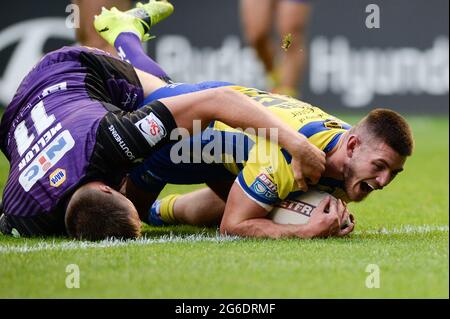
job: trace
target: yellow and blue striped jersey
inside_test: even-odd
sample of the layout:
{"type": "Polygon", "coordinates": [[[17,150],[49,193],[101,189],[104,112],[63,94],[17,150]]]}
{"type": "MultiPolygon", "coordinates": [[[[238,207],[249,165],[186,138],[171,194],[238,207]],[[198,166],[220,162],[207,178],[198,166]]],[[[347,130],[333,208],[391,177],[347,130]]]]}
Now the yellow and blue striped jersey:
{"type": "MultiPolygon", "coordinates": [[[[219,121],[215,121],[200,134],[164,147],[154,153],[137,169],[131,175],[132,181],[139,187],[151,192],[160,192],[166,183],[177,184],[192,184],[235,179],[247,196],[265,208],[270,209],[276,202],[299,194],[291,167],[291,155],[275,143],[267,141],[265,137],[252,132],[235,129],[219,121]],[[176,160],[179,153],[188,153],[187,160],[176,160]]],[[[227,86],[244,94],[266,107],[290,127],[306,136],[310,142],[325,152],[331,151],[337,144],[343,133],[350,128],[350,125],[316,107],[296,99],[249,88],[214,82],[206,82],[198,85],[176,84],[165,87],[158,92],[158,98],[202,90],[210,87],[227,86]]],[[[339,198],[345,199],[342,182],[322,177],[317,188],[328,192],[339,198]]]]}
{"type": "MultiPolygon", "coordinates": [[[[225,168],[238,177],[237,181],[247,196],[269,210],[277,201],[299,194],[291,167],[291,156],[282,148],[269,142],[263,137],[246,134],[253,145],[249,149],[244,161],[240,162],[225,154],[226,160],[224,164],[225,168]]],[[[326,153],[332,150],[346,130],[350,129],[350,125],[316,107],[296,99],[285,96],[269,93],[255,89],[236,86],[232,88],[250,97],[266,107],[288,125],[306,136],[310,142],[326,153]]],[[[318,187],[333,193],[336,197],[345,198],[341,183],[330,179],[322,179],[318,187]]],[[[211,129],[228,134],[244,134],[220,122],[215,122],[211,129]]],[[[239,141],[239,137],[234,140],[239,141]]]]}

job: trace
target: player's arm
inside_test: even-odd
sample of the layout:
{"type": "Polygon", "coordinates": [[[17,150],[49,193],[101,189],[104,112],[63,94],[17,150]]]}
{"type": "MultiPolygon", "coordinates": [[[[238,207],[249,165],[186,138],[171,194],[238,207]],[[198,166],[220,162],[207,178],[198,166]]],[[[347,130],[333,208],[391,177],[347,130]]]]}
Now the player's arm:
{"type": "Polygon", "coordinates": [[[340,229],[340,221],[344,219],[345,206],[341,203],[329,197],[322,201],[316,209],[309,222],[304,225],[286,225],[276,224],[266,217],[269,211],[248,197],[236,182],[231,188],[220,227],[221,234],[236,235],[246,237],[287,238],[297,237],[298,238],[307,238],[337,236],[344,236],[351,232],[352,228],[340,229]],[[329,212],[325,213],[328,208],[329,212]]]}
{"type": "Polygon", "coordinates": [[[295,178],[301,190],[307,190],[307,183],[316,184],[325,168],[325,154],[309,142],[307,138],[288,126],[264,107],[243,94],[227,87],[221,87],[179,96],[167,98],[160,100],[170,111],[179,127],[183,127],[191,131],[193,126],[193,120],[198,119],[202,121],[202,128],[206,127],[212,120],[218,120],[233,127],[239,127],[243,129],[252,128],[267,128],[269,133],[271,128],[277,129],[278,144],[287,150],[292,156],[292,166],[295,178]]]}
{"type": "Polygon", "coordinates": [[[314,146],[303,136],[287,125],[265,108],[245,95],[230,88],[223,87],[171,97],[155,101],[132,112],[111,112],[107,113],[100,124],[97,139],[102,141],[104,151],[103,158],[111,158],[117,166],[127,170],[130,165],[135,165],[137,160],[148,157],[153,151],[171,140],[172,131],[177,128],[183,128],[192,133],[194,125],[194,120],[200,120],[201,128],[205,128],[215,119],[234,127],[239,127],[243,129],[251,128],[256,129],[265,127],[270,134],[271,128],[277,129],[278,144],[285,148],[292,156],[292,166],[294,177],[302,190],[308,189],[305,180],[316,183],[324,169],[325,158],[323,152],[314,146]]]}

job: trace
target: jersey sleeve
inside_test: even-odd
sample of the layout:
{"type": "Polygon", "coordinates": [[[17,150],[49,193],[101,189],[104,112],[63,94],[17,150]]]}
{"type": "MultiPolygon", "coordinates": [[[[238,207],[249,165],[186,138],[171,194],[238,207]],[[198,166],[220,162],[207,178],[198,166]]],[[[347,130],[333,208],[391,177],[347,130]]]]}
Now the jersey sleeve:
{"type": "Polygon", "coordinates": [[[95,146],[90,161],[90,168],[88,176],[91,178],[99,176],[111,183],[116,184],[118,179],[121,179],[122,175],[138,165],[153,152],[170,142],[170,132],[177,128],[176,123],[170,111],[166,108],[164,104],[158,101],[155,101],[133,112],[128,113],[122,112],[108,112],[101,120],[98,127],[95,146]]]}
{"type": "Polygon", "coordinates": [[[280,148],[277,145],[266,142],[264,150],[259,147],[263,143],[258,143],[251,151],[247,162],[244,168],[237,177],[236,181],[247,196],[268,211],[272,209],[274,204],[287,197],[290,192],[294,190],[295,184],[293,174],[289,164],[280,148]]]}

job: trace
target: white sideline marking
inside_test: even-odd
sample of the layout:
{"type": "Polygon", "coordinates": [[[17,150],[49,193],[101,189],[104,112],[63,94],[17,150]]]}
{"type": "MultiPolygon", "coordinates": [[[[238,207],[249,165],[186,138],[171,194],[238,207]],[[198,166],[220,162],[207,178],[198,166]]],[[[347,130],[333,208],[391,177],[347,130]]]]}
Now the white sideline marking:
{"type": "Polygon", "coordinates": [[[42,242],[34,244],[14,245],[0,245],[0,254],[11,253],[26,253],[39,251],[62,250],[87,249],[92,248],[108,248],[130,246],[141,246],[154,244],[175,243],[188,243],[205,241],[208,242],[222,242],[238,240],[242,238],[235,236],[221,236],[217,234],[214,236],[202,234],[196,234],[192,235],[180,236],[165,235],[158,238],[142,238],[134,240],[127,240],[109,239],[97,242],[81,241],[51,242],[42,242]]]}
{"type": "Polygon", "coordinates": [[[419,225],[421,226],[413,225],[404,225],[398,228],[393,228],[389,230],[384,227],[376,230],[369,230],[355,231],[354,234],[411,234],[419,234],[435,232],[449,232],[449,225],[432,225],[434,226],[428,225],[419,225]]]}
{"type": "MultiPolygon", "coordinates": [[[[241,240],[245,239],[237,236],[221,236],[217,233],[216,235],[198,234],[183,236],[162,236],[159,238],[143,238],[135,240],[122,240],[110,239],[97,242],[80,241],[52,242],[42,242],[34,244],[14,245],[7,244],[5,245],[0,245],[0,254],[17,253],[27,253],[41,251],[69,250],[97,248],[106,248],[130,246],[142,246],[154,244],[175,243],[210,242],[227,242],[241,240]]],[[[387,229],[385,228],[374,230],[368,230],[356,231],[353,233],[357,235],[372,234],[386,235],[399,234],[424,234],[434,232],[449,232],[449,225],[436,226],[424,225],[420,226],[414,225],[405,225],[398,228],[387,229]]]]}

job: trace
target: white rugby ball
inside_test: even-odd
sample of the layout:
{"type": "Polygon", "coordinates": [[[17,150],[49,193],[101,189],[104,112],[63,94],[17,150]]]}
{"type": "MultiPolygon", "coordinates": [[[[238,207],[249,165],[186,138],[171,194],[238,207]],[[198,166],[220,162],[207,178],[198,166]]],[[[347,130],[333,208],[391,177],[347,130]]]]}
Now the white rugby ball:
{"type": "Polygon", "coordinates": [[[275,205],[268,217],[275,223],[280,224],[307,224],[314,210],[319,204],[322,200],[328,196],[333,196],[328,193],[312,189],[292,199],[286,199],[275,205]]]}

